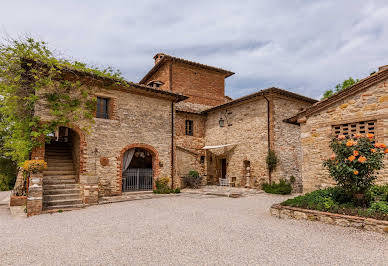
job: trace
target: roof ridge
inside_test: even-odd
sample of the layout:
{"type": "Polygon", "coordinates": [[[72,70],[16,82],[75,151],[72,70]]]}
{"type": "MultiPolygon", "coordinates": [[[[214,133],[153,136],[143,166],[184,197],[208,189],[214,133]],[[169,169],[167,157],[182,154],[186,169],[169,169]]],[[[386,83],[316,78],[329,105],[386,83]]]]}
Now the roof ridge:
{"type": "Polygon", "coordinates": [[[317,100],[298,94],[284,89],[282,89],[275,87],[270,87],[266,89],[262,89],[256,92],[237,98],[229,102],[221,104],[205,110],[200,113],[206,113],[215,110],[241,102],[248,100],[257,96],[263,96],[264,94],[273,93],[283,94],[283,95],[287,96],[304,101],[308,102],[313,103],[317,102],[317,100]]]}
{"type": "Polygon", "coordinates": [[[176,60],[184,63],[204,68],[210,69],[216,71],[222,72],[228,74],[224,77],[226,78],[235,74],[234,72],[230,71],[220,68],[196,62],[181,58],[177,57],[164,53],[159,53],[155,54],[154,58],[158,55],[163,55],[163,56],[146,74],[139,82],[140,83],[144,83],[152,74],[156,72],[161,65],[168,59],[176,60]]]}
{"type": "Polygon", "coordinates": [[[349,96],[362,90],[368,88],[381,81],[388,77],[388,67],[387,69],[379,71],[375,73],[360,80],[354,84],[342,90],[337,92],[331,96],[317,102],[311,106],[305,109],[304,111],[300,112],[294,116],[287,119],[286,120],[290,122],[295,123],[298,118],[302,115],[307,116],[313,114],[329,105],[333,104],[337,102],[343,98],[349,96]]]}

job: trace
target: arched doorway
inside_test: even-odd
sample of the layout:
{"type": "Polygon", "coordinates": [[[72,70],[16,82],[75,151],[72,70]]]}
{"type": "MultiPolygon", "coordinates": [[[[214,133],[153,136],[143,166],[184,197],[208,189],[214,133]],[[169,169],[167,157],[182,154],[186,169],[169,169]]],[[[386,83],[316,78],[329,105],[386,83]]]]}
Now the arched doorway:
{"type": "Polygon", "coordinates": [[[153,189],[153,157],[151,152],[143,148],[136,147],[127,150],[123,155],[122,170],[122,192],[139,191],[145,191],[153,189]]]}

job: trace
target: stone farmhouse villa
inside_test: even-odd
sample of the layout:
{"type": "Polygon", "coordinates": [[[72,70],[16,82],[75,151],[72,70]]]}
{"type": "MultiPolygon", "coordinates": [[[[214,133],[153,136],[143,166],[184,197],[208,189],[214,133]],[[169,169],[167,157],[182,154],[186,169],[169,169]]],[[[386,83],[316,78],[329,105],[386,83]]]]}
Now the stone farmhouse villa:
{"type": "MultiPolygon", "coordinates": [[[[233,72],[160,53],[154,56],[155,64],[139,83],[128,82],[129,86],[125,87],[116,86],[107,88],[108,80],[85,73],[79,73],[78,77],[93,80],[93,85],[89,88],[97,99],[97,110],[95,120],[89,134],[81,130],[83,123],[59,127],[52,143],[43,145],[32,152],[31,159],[45,159],[48,163],[48,168],[43,175],[43,181],[36,186],[42,190],[36,198],[36,215],[43,209],[60,209],[98,203],[99,197],[120,195],[124,192],[154,189],[156,178],[170,177],[173,187],[180,187],[182,178],[191,170],[197,170],[203,178],[203,184],[218,184],[223,181],[232,186],[260,187],[261,183],[295,178],[294,191],[307,192],[334,184],[322,166],[322,161],[330,156],[329,141],[334,134],[374,133],[379,141],[383,142],[388,136],[388,67],[381,67],[378,72],[325,100],[319,101],[281,89],[273,87],[233,100],[225,94],[225,79],[231,76],[233,72]],[[279,161],[275,171],[269,173],[266,163],[266,157],[270,149],[275,151],[279,161]]],[[[43,120],[50,120],[50,115],[43,104],[37,104],[35,112],[43,120]]],[[[388,167],[380,173],[379,182],[388,182],[388,167]]]]}

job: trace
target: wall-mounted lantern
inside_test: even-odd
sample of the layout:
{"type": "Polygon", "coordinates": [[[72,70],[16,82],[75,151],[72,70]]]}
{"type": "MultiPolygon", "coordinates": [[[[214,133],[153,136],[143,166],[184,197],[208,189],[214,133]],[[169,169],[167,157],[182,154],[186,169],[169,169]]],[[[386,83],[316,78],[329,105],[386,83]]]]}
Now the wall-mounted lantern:
{"type": "Polygon", "coordinates": [[[224,119],[221,117],[219,120],[219,125],[221,128],[224,127],[224,119]]]}

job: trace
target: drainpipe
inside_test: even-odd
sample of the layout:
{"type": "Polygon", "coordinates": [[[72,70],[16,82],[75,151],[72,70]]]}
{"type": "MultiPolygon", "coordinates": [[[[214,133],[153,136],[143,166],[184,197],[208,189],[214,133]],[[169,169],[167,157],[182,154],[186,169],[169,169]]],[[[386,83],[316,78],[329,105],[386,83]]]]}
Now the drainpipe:
{"type": "MultiPolygon", "coordinates": [[[[267,103],[267,133],[268,139],[267,137],[268,149],[268,153],[269,153],[271,149],[270,142],[271,144],[270,135],[270,103],[267,97],[263,95],[263,96],[267,103]]],[[[268,168],[269,182],[271,185],[271,173],[269,169],[268,168]]]]}
{"type": "MultiPolygon", "coordinates": [[[[175,166],[174,157],[174,122],[174,100],[171,104],[171,176],[172,186],[170,187],[174,188],[174,170],[175,166]]],[[[169,68],[169,89],[172,93],[172,61],[170,61],[169,68]]]]}
{"type": "Polygon", "coordinates": [[[174,188],[174,153],[174,102],[172,102],[171,105],[171,172],[172,188],[174,188]]]}

